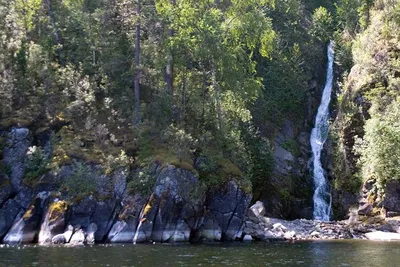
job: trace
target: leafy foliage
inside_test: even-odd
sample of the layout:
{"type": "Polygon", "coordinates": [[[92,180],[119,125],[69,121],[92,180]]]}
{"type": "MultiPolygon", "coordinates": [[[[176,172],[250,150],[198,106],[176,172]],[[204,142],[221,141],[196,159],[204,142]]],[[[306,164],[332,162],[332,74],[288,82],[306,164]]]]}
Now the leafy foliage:
{"type": "Polygon", "coordinates": [[[40,178],[41,175],[45,174],[48,170],[48,165],[49,161],[48,160],[41,149],[35,146],[31,147],[30,147],[27,153],[27,158],[25,164],[25,172],[24,181],[28,183],[32,183],[40,178]]]}
{"type": "Polygon", "coordinates": [[[360,162],[363,177],[368,178],[375,178],[383,184],[389,180],[400,180],[400,124],[399,120],[400,114],[400,100],[396,100],[386,108],[384,112],[377,112],[377,114],[372,114],[372,118],[367,121],[365,127],[365,135],[357,149],[361,155],[360,162]]]}
{"type": "MultiPolygon", "coordinates": [[[[196,173],[194,162],[199,153],[211,154],[206,177],[223,182],[227,176],[243,182],[243,186],[250,188],[248,180],[263,186],[273,170],[269,144],[274,132],[287,117],[300,123],[304,118],[309,81],[323,72],[323,44],[330,36],[332,2],[325,0],[304,1],[300,0],[240,0],[224,1],[164,0],[150,1],[110,0],[96,1],[82,0],[76,1],[0,0],[0,123],[7,128],[17,125],[29,125],[34,133],[45,127],[55,131],[54,154],[50,167],[72,164],[74,159],[103,165],[108,174],[120,166],[143,167],[142,164],[157,161],[162,164],[173,164],[196,173]],[[258,131],[266,124],[273,125],[270,133],[258,131]],[[135,81],[140,84],[140,99],[134,93],[135,81]],[[320,6],[326,6],[315,11],[313,27],[310,24],[312,11],[320,6]],[[210,178],[212,172],[218,173],[223,178],[210,178]],[[140,64],[134,63],[136,54],[140,54],[140,64]],[[135,112],[140,105],[140,116],[135,112]],[[309,33],[314,26],[314,34],[309,33]]],[[[84,175],[84,166],[80,166],[76,178],[84,175]]],[[[69,183],[71,190],[79,190],[69,183]]]]}
{"type": "Polygon", "coordinates": [[[83,163],[74,160],[73,167],[74,171],[72,175],[65,180],[64,186],[69,195],[74,197],[87,195],[95,192],[96,190],[95,174],[90,173],[86,165],[83,163]]]}

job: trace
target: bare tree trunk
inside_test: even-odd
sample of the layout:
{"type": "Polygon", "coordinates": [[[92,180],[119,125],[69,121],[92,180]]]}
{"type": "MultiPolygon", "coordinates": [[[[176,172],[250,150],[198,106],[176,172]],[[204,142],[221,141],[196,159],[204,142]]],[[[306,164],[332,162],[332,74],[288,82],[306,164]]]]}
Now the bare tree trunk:
{"type": "Polygon", "coordinates": [[[204,66],[200,63],[202,67],[203,71],[202,84],[202,126],[204,126],[205,122],[205,106],[206,98],[205,100],[207,88],[207,78],[205,66],[204,66]]]}
{"type": "Polygon", "coordinates": [[[47,7],[48,13],[48,17],[49,15],[51,26],[52,24],[53,34],[54,38],[57,45],[57,52],[59,59],[61,65],[64,66],[64,63],[62,57],[61,44],[61,40],[57,29],[55,17],[53,8],[52,7],[51,0],[45,0],[47,7]]]}
{"type": "Polygon", "coordinates": [[[213,60],[211,63],[211,71],[213,88],[215,93],[216,108],[217,110],[218,122],[220,131],[223,131],[222,116],[222,111],[220,101],[220,89],[218,85],[216,74],[215,66],[213,60]]]}
{"type": "MultiPolygon", "coordinates": [[[[169,49],[166,67],[166,71],[165,78],[167,86],[167,90],[171,97],[172,98],[174,91],[174,75],[173,56],[173,52],[171,48],[169,49]]],[[[174,35],[174,32],[172,28],[169,31],[169,35],[171,39],[174,35]]],[[[171,0],[171,4],[175,6],[176,4],[176,0],[171,0]]]]}
{"type": "Polygon", "coordinates": [[[166,67],[165,79],[166,81],[167,87],[167,91],[172,97],[174,89],[173,82],[173,58],[172,53],[170,50],[169,52],[166,67]]]}
{"type": "Polygon", "coordinates": [[[182,106],[182,109],[180,118],[181,122],[183,122],[185,115],[186,107],[186,103],[187,85],[187,68],[185,68],[183,76],[182,87],[182,98],[181,102],[182,106]]]}
{"type": "Polygon", "coordinates": [[[135,120],[134,124],[136,125],[140,123],[141,118],[140,113],[140,89],[139,85],[140,77],[140,38],[141,32],[140,15],[141,9],[140,0],[138,0],[136,10],[137,19],[136,26],[135,48],[135,71],[134,92],[134,109],[135,115],[134,113],[135,120]]]}

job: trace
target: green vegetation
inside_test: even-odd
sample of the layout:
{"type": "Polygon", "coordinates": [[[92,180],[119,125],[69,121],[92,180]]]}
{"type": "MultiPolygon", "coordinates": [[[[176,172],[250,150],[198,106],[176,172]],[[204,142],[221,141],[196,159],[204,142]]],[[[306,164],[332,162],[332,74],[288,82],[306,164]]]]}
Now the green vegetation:
{"type": "Polygon", "coordinates": [[[87,195],[96,193],[96,188],[95,173],[88,172],[88,167],[83,163],[74,160],[74,171],[72,175],[65,180],[63,187],[68,194],[72,197],[81,197],[87,195]]]}
{"type": "Polygon", "coordinates": [[[386,107],[384,111],[377,112],[374,109],[371,113],[371,119],[367,120],[365,126],[365,136],[357,148],[357,149],[361,156],[359,163],[361,167],[362,176],[366,179],[375,178],[384,185],[387,180],[400,179],[400,120],[400,103],[399,99],[394,99],[392,103],[386,107]]]}
{"type": "MultiPolygon", "coordinates": [[[[365,180],[375,180],[382,185],[391,180],[400,178],[399,160],[400,156],[400,127],[399,122],[400,112],[399,108],[400,84],[399,79],[400,69],[399,52],[397,45],[400,39],[399,23],[398,19],[400,8],[399,1],[339,1],[337,14],[341,27],[342,32],[336,34],[341,36],[341,45],[345,46],[343,54],[352,55],[351,61],[355,64],[349,76],[344,79],[343,91],[340,96],[339,113],[332,134],[334,142],[334,148],[335,184],[336,188],[357,193],[361,185],[365,180]]],[[[353,65],[347,62],[341,66],[353,65]]]]}
{"type": "Polygon", "coordinates": [[[30,147],[27,153],[27,158],[25,164],[25,168],[24,183],[26,183],[30,185],[32,185],[37,181],[39,180],[41,176],[47,172],[48,172],[49,168],[48,167],[48,160],[41,149],[35,146],[31,147],[30,147]]]}
{"type": "Polygon", "coordinates": [[[68,209],[69,203],[68,203],[65,201],[56,201],[58,202],[54,202],[49,205],[47,213],[50,214],[49,218],[49,222],[55,222],[55,221],[60,219],[61,217],[65,215],[66,210],[68,209]]]}
{"type": "MultiPolygon", "coordinates": [[[[148,166],[170,164],[190,171],[208,186],[218,186],[233,178],[242,188],[260,198],[272,187],[274,138],[284,122],[288,120],[294,123],[294,132],[308,131],[314,106],[310,98],[317,98],[317,88],[324,79],[325,51],[326,41],[336,39],[337,61],[342,71],[349,71],[353,63],[352,55],[357,34],[371,24],[373,3],[368,0],[312,0],[246,0],[242,1],[176,0],[129,0],[78,1],[0,0],[0,127],[6,129],[16,126],[28,126],[36,139],[41,133],[52,132],[52,155],[45,158],[41,149],[31,153],[27,162],[26,182],[34,183],[47,171],[71,164],[78,169],[64,186],[72,194],[85,194],[95,191],[93,178],[88,174],[85,165],[101,165],[107,176],[119,168],[129,169],[131,173],[130,189],[145,192],[155,183],[148,166]]],[[[281,145],[297,157],[304,156],[297,141],[293,139],[281,145]]],[[[393,13],[393,21],[399,18],[397,11],[393,13]]],[[[388,25],[385,32],[392,34],[388,25]]],[[[350,100],[343,95],[342,102],[350,100]]]]}

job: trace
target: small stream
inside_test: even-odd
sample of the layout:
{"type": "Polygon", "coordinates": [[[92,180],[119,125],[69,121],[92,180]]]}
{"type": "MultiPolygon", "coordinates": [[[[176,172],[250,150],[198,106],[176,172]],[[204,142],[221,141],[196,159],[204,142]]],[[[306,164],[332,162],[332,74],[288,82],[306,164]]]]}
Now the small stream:
{"type": "Polygon", "coordinates": [[[366,241],[320,241],[318,242],[281,243],[265,243],[261,242],[249,243],[222,243],[191,245],[187,244],[175,245],[170,244],[142,245],[98,245],[90,247],[42,247],[36,246],[14,247],[0,247],[0,266],[124,266],[324,266],[328,267],[333,266],[397,266],[400,261],[399,247],[400,243],[386,243],[366,241]]]}

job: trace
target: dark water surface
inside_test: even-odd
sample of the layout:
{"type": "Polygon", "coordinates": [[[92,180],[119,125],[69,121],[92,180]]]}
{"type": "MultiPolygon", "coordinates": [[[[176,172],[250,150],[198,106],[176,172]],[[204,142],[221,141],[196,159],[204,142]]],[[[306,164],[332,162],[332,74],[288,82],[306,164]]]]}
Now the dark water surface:
{"type": "Polygon", "coordinates": [[[6,247],[0,248],[0,266],[140,266],[219,266],[223,265],[244,266],[400,266],[400,243],[388,243],[361,241],[340,241],[330,242],[321,241],[319,242],[285,243],[233,243],[190,245],[163,245],[159,244],[153,245],[101,245],[90,247],[40,247],[36,246],[14,247],[6,247]]]}

